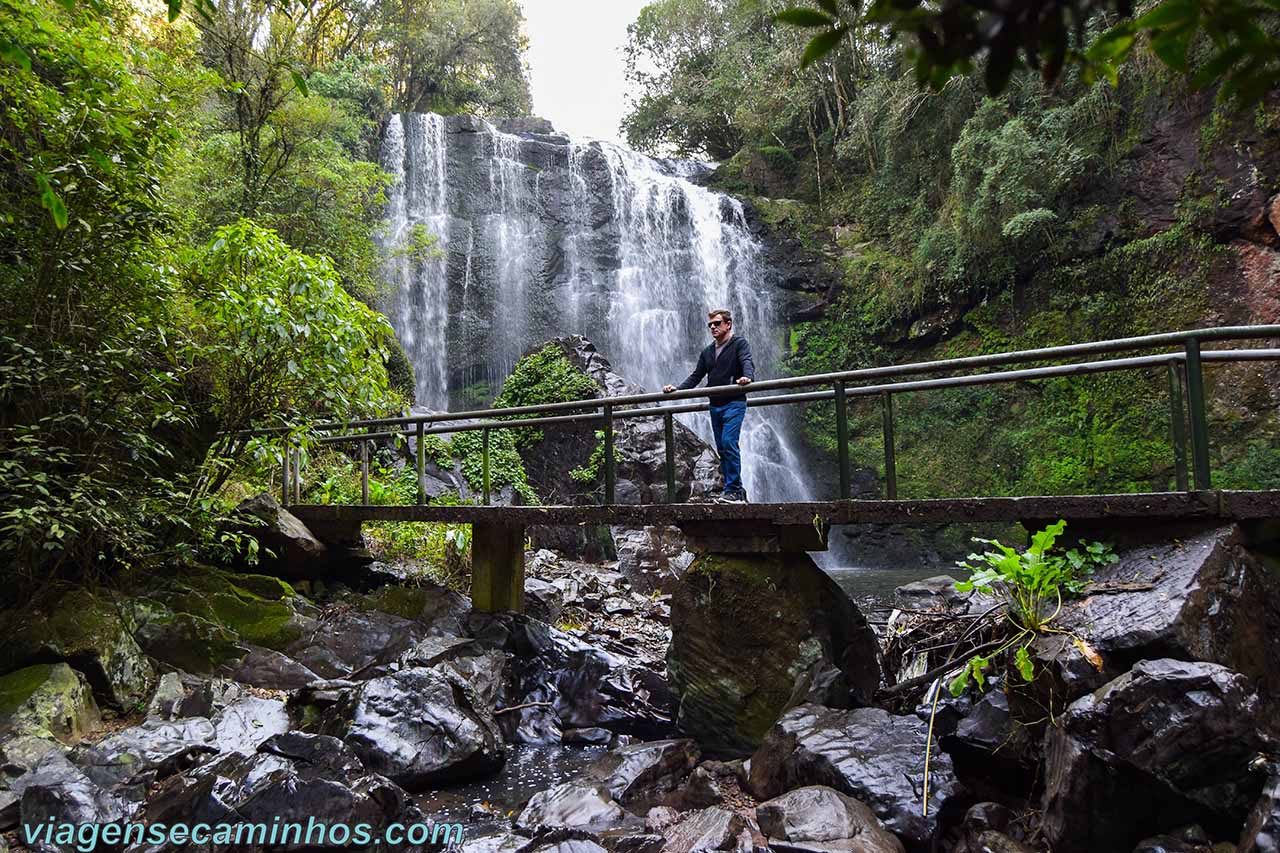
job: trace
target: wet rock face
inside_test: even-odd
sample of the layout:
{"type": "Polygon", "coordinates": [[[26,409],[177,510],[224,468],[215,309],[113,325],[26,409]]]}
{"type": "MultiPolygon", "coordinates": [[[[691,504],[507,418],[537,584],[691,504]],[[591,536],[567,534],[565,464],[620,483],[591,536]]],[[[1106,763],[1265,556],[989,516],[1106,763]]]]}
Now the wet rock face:
{"type": "Polygon", "coordinates": [[[427,635],[427,629],[419,622],[383,612],[349,610],[325,620],[285,650],[298,663],[322,678],[367,678],[385,673],[387,666],[427,635]]]}
{"type": "Polygon", "coordinates": [[[441,780],[455,781],[480,776],[496,770],[506,760],[502,737],[489,709],[470,685],[460,676],[442,666],[435,668],[412,668],[366,682],[331,709],[323,726],[325,732],[339,735],[371,771],[383,774],[410,790],[420,790],[441,780]]]}
{"type": "Polygon", "coordinates": [[[937,829],[940,815],[953,807],[959,793],[949,757],[935,746],[930,761],[929,816],[921,815],[927,724],[912,716],[897,717],[877,708],[835,710],[814,705],[801,705],[787,712],[772,728],[751,762],[749,785],[757,799],[768,800],[806,784],[831,787],[868,805],[880,821],[912,850],[927,850],[937,829]]]}
{"type": "Polygon", "coordinates": [[[420,820],[422,816],[401,789],[382,777],[365,771],[351,749],[333,737],[291,733],[271,737],[254,754],[231,754],[185,775],[173,777],[153,796],[142,815],[148,822],[221,823],[261,822],[269,827],[276,823],[300,823],[304,831],[311,820],[328,825],[367,823],[379,832],[391,823],[420,820]]]}
{"type": "Polygon", "coordinates": [[[1280,853],[1280,764],[1272,763],[1269,768],[1269,775],[1258,801],[1251,812],[1247,821],[1239,842],[1239,853],[1280,853]]]}
{"type": "Polygon", "coordinates": [[[637,808],[656,803],[678,787],[694,768],[700,755],[697,744],[688,739],[679,739],[639,743],[612,750],[588,768],[585,774],[586,778],[597,780],[620,803],[637,808]]]}
{"type": "Polygon", "coordinates": [[[1060,726],[1050,731],[1046,751],[1043,832],[1055,850],[1070,853],[1109,849],[1128,849],[1141,839],[1196,820],[1219,833],[1236,833],[1256,801],[1262,780],[1248,766],[1265,744],[1259,731],[1259,702],[1247,678],[1215,664],[1157,660],[1140,662],[1130,672],[1069,706],[1060,726]]]}
{"type": "Polygon", "coordinates": [[[711,754],[746,755],[756,748],[787,705],[810,699],[835,707],[868,704],[879,682],[878,646],[869,625],[847,595],[804,554],[738,555],[701,555],[690,568],[671,599],[672,641],[667,659],[672,688],[679,698],[678,731],[695,738],[711,754]],[[816,677],[825,670],[834,677],[821,679],[820,695],[812,696],[816,677]]]}
{"type": "Polygon", "coordinates": [[[471,632],[484,647],[511,655],[505,695],[512,704],[547,703],[542,707],[530,707],[504,715],[503,726],[514,726],[516,739],[534,743],[558,740],[562,729],[600,727],[614,732],[645,737],[661,737],[670,734],[669,710],[661,701],[665,684],[659,675],[625,659],[523,615],[505,614],[473,614],[469,621],[471,632]]]}
{"type": "Polygon", "coordinates": [[[522,831],[530,832],[549,827],[565,827],[599,832],[619,826],[627,821],[628,816],[603,785],[583,781],[571,780],[535,794],[515,821],[515,826],[522,831]]]}
{"type": "Polygon", "coordinates": [[[800,843],[805,842],[831,843],[838,849],[862,851],[866,853],[903,853],[902,843],[879,821],[868,806],[827,786],[805,786],[758,805],[756,815],[760,829],[770,840],[771,847],[777,841],[800,843]]]}
{"type": "Polygon", "coordinates": [[[1280,658],[1280,575],[1270,571],[1243,546],[1240,529],[1229,525],[1172,543],[1131,549],[1116,563],[1097,571],[1089,596],[1065,605],[1055,624],[1085,637],[1104,659],[1104,671],[1097,672],[1065,635],[1047,636],[1034,644],[1037,669],[1042,663],[1052,675],[1058,703],[1073,701],[1126,671],[1138,660],[1168,657],[1215,662],[1248,676],[1272,704],[1280,697],[1280,668],[1273,663],[1280,658]]]}
{"type": "Polygon", "coordinates": [[[721,851],[740,849],[745,837],[745,849],[750,850],[750,834],[747,822],[743,817],[728,809],[717,807],[711,807],[691,814],[678,823],[670,827],[663,833],[666,840],[663,853],[681,853],[685,851],[721,851]]]}

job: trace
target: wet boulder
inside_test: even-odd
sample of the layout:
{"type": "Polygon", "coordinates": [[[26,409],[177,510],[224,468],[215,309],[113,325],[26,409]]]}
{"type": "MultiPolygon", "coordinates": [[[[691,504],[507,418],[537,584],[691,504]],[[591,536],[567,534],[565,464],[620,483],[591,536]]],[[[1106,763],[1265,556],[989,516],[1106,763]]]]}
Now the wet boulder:
{"type": "Polygon", "coordinates": [[[99,704],[117,710],[129,709],[148,699],[156,679],[155,671],[133,636],[134,626],[118,602],[104,594],[96,595],[82,589],[74,589],[63,595],[55,602],[21,611],[11,611],[0,618],[0,634],[5,640],[0,646],[0,672],[8,672],[35,663],[66,662],[85,676],[99,704]]]}
{"type": "Polygon", "coordinates": [[[0,739],[0,833],[17,825],[23,784],[16,784],[38,766],[43,759],[51,753],[64,754],[65,748],[53,739],[21,735],[0,739]]]}
{"type": "Polygon", "coordinates": [[[302,579],[324,575],[331,557],[330,549],[312,534],[305,524],[281,505],[272,495],[263,493],[242,502],[237,508],[237,513],[252,520],[245,531],[259,540],[260,568],[288,579],[302,579]]]}
{"type": "Polygon", "coordinates": [[[759,805],[756,809],[756,818],[762,833],[768,837],[771,849],[791,849],[790,845],[778,842],[790,842],[801,848],[812,842],[822,843],[823,849],[855,851],[859,853],[903,853],[902,843],[880,822],[869,807],[855,799],[826,786],[806,786],[789,792],[759,805]]]}
{"type": "Polygon", "coordinates": [[[940,815],[956,808],[962,792],[956,782],[950,758],[935,745],[931,753],[928,816],[921,814],[928,725],[914,716],[895,716],[876,708],[840,710],[805,704],[790,710],[775,724],[750,762],[749,788],[758,799],[769,800],[797,787],[824,784],[867,804],[888,829],[900,838],[909,850],[927,850],[939,825],[940,815]]]}
{"type": "Polygon", "coordinates": [[[549,827],[566,827],[597,832],[622,826],[630,817],[613,798],[605,786],[587,781],[571,780],[536,793],[515,820],[516,828],[527,833],[549,827]]]}
{"type": "Polygon", "coordinates": [[[677,728],[714,754],[745,755],[754,750],[786,707],[810,698],[835,708],[868,705],[879,683],[878,647],[874,634],[858,608],[830,577],[819,569],[807,554],[786,554],[700,555],[683,577],[671,601],[672,640],[667,658],[671,684],[678,697],[677,728]],[[819,696],[813,696],[814,673],[834,673],[835,677],[823,680],[819,696]]]}
{"type": "Polygon", "coordinates": [[[1264,745],[1259,729],[1259,700],[1248,679],[1217,664],[1168,660],[1141,661],[1129,672],[1072,704],[1049,734],[1046,751],[1042,831],[1056,853],[1082,853],[1104,849],[1131,849],[1136,842],[1195,820],[1215,834],[1235,834],[1256,802],[1262,779],[1249,766],[1264,745]]]}
{"type": "Polygon", "coordinates": [[[726,800],[726,794],[719,779],[705,767],[697,767],[689,776],[685,783],[666,797],[666,801],[675,804],[682,810],[701,809],[723,804],[726,800]]]}
{"type": "Polygon", "coordinates": [[[1066,634],[1046,635],[1032,646],[1038,670],[1044,668],[1051,679],[1041,685],[1047,702],[1050,689],[1059,708],[1127,671],[1136,661],[1167,657],[1214,662],[1247,676],[1269,701],[1280,701],[1280,669],[1273,662],[1280,659],[1280,577],[1245,547],[1241,530],[1235,525],[1216,528],[1172,542],[1134,548],[1123,553],[1119,561],[1097,572],[1083,599],[1065,604],[1054,625],[1083,637],[1102,657],[1102,671],[1092,666],[1066,634]]]}
{"type": "Polygon", "coordinates": [[[158,781],[199,764],[218,751],[214,726],[208,719],[197,717],[173,721],[149,721],[114,733],[95,744],[78,747],[69,756],[98,787],[118,793],[140,803],[147,788],[158,781]]]}
{"type": "MultiPolygon", "coordinates": [[[[233,753],[165,781],[148,801],[142,816],[148,823],[223,824],[297,825],[304,832],[312,821],[330,828],[369,824],[376,840],[389,824],[421,821],[422,814],[402,789],[383,777],[365,771],[351,749],[335,738],[294,732],[270,737],[254,754],[233,753]]],[[[214,839],[216,846],[225,846],[231,839],[214,839]]],[[[182,845],[170,845],[161,849],[176,849],[182,845]]]]}
{"type": "Polygon", "coordinates": [[[234,681],[257,687],[276,690],[291,690],[300,688],[320,677],[310,669],[292,658],[274,650],[249,645],[247,656],[225,669],[234,681]]]}
{"type": "Polygon", "coordinates": [[[328,712],[323,731],[340,736],[370,771],[383,774],[410,790],[421,790],[433,784],[475,778],[497,770],[505,759],[504,741],[490,711],[465,679],[444,667],[408,669],[368,681],[346,695],[328,712]]]}
{"type": "Polygon", "coordinates": [[[283,650],[296,661],[323,679],[368,678],[385,674],[396,660],[427,635],[427,629],[416,621],[380,611],[341,610],[327,619],[283,650]]]}
{"type": "Polygon", "coordinates": [[[1195,824],[1143,840],[1133,849],[1133,853],[1218,853],[1213,840],[1203,828],[1195,824]]]}
{"type": "Polygon", "coordinates": [[[75,837],[68,838],[65,825],[108,824],[131,818],[137,809],[125,799],[102,788],[58,751],[46,755],[33,771],[15,782],[13,788],[20,793],[20,823],[32,827],[48,825],[51,829],[31,839],[31,849],[45,853],[68,853],[77,849],[75,837]],[[56,834],[51,833],[55,825],[62,831],[56,834]]]}
{"type": "Polygon", "coordinates": [[[351,595],[349,600],[357,609],[382,612],[415,622],[424,627],[428,635],[462,636],[466,634],[465,621],[472,609],[469,597],[441,585],[415,578],[412,586],[394,585],[383,586],[365,595],[351,595]]]}
{"type": "Polygon", "coordinates": [[[666,682],[660,675],[632,660],[580,640],[560,630],[518,614],[473,614],[469,620],[470,632],[486,648],[509,655],[506,697],[511,704],[547,703],[546,707],[530,707],[504,716],[503,726],[512,725],[526,742],[540,742],[538,732],[551,730],[558,741],[562,729],[600,727],[616,732],[644,737],[666,737],[670,731],[669,708],[665,706],[666,682]]]}
{"type": "Polygon", "coordinates": [[[720,807],[712,807],[688,814],[678,823],[666,829],[663,834],[666,840],[663,853],[693,853],[697,851],[724,851],[740,849],[745,834],[746,849],[750,851],[750,831],[746,819],[732,810],[720,807]]]}
{"type": "Polygon", "coordinates": [[[604,786],[615,800],[622,804],[639,807],[657,803],[681,784],[697,764],[700,753],[696,744],[690,739],[675,739],[632,744],[612,750],[592,764],[582,775],[604,786]]]}
{"type": "Polygon", "coordinates": [[[0,738],[27,736],[56,739],[69,744],[77,741],[100,721],[99,710],[85,678],[65,663],[32,665],[0,677],[0,738]]]}
{"type": "Polygon", "coordinates": [[[229,704],[215,715],[212,721],[215,729],[215,744],[219,752],[253,753],[270,737],[290,731],[290,719],[283,701],[252,696],[246,696],[229,704]]]}
{"type": "Polygon", "coordinates": [[[1250,814],[1239,842],[1239,853],[1280,853],[1280,764],[1272,763],[1269,768],[1269,775],[1258,800],[1250,814]]]}

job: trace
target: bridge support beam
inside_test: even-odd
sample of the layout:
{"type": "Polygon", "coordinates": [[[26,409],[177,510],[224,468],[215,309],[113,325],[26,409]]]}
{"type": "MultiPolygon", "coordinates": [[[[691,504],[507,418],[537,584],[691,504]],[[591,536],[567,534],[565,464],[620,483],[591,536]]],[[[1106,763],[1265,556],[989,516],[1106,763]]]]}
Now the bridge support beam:
{"type": "Polygon", "coordinates": [[[827,550],[827,536],[831,525],[821,522],[817,524],[774,524],[758,518],[741,520],[699,521],[677,522],[688,540],[689,546],[695,551],[706,553],[741,554],[796,553],[827,550]]]}
{"type": "Polygon", "coordinates": [[[524,526],[483,521],[472,523],[472,574],[471,597],[474,610],[487,613],[500,612],[524,612],[524,526]]]}

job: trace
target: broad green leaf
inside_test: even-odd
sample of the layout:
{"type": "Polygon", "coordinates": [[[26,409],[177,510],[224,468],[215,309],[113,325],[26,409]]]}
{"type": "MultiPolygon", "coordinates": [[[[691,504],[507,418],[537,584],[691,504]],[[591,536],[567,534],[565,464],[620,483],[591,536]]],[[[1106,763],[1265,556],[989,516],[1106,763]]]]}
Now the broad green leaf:
{"type": "Polygon", "coordinates": [[[1031,682],[1034,677],[1034,671],[1033,664],[1026,646],[1019,647],[1015,655],[1015,664],[1024,681],[1031,682]]]}
{"type": "Polygon", "coordinates": [[[1198,4],[1193,0],[1165,0],[1153,9],[1136,20],[1136,27],[1143,29],[1151,29],[1168,27],[1179,24],[1194,23],[1198,16],[1198,4]]]}
{"type": "Polygon", "coordinates": [[[775,15],[775,21],[801,27],[829,27],[836,23],[833,19],[813,9],[798,7],[794,7],[783,10],[775,15]]]}
{"type": "Polygon", "coordinates": [[[1100,63],[1105,68],[1107,64],[1123,60],[1128,54],[1132,48],[1136,37],[1136,31],[1131,21],[1114,26],[1095,40],[1084,52],[1087,59],[1100,63]]]}
{"type": "Polygon", "coordinates": [[[170,23],[174,22],[181,14],[183,0],[168,0],[168,19],[170,23]]]}
{"type": "Polygon", "coordinates": [[[20,46],[10,41],[5,40],[0,42],[0,57],[3,61],[20,67],[27,71],[31,70],[31,63],[30,58],[20,46]]]}
{"type": "Polygon", "coordinates": [[[1195,32],[1195,28],[1189,26],[1173,30],[1166,30],[1152,38],[1151,45],[1153,52],[1168,66],[1177,71],[1185,73],[1187,69],[1187,53],[1191,38],[1195,32]]]}
{"type": "Polygon", "coordinates": [[[958,697],[964,692],[968,685],[970,678],[970,669],[967,663],[959,674],[949,683],[949,691],[953,697],[958,697]]]}
{"type": "Polygon", "coordinates": [[[831,52],[837,46],[848,30],[848,26],[841,26],[814,37],[808,44],[802,56],[800,66],[804,68],[831,52]]]}
{"type": "Polygon", "coordinates": [[[60,230],[65,229],[68,221],[68,215],[65,205],[62,200],[53,189],[45,175],[36,175],[37,186],[41,193],[41,203],[50,213],[56,227],[60,230]]]}
{"type": "Polygon", "coordinates": [[[291,69],[290,72],[294,85],[304,97],[309,96],[309,91],[305,80],[301,73],[296,70],[291,69]]]}

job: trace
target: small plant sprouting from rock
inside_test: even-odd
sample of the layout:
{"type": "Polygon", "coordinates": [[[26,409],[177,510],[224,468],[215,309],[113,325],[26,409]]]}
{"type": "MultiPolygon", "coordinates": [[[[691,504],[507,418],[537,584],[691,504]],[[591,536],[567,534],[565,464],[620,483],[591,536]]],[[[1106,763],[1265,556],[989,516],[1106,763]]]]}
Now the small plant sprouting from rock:
{"type": "MultiPolygon", "coordinates": [[[[974,538],[974,541],[991,546],[992,550],[971,554],[957,565],[970,571],[969,580],[955,584],[958,591],[994,595],[1006,605],[1006,616],[1013,633],[988,656],[972,655],[950,685],[950,692],[958,697],[973,680],[980,689],[985,689],[988,670],[994,658],[1015,648],[1014,665],[1023,679],[1030,683],[1035,674],[1028,647],[1039,633],[1058,632],[1050,625],[1061,610],[1063,598],[1079,595],[1095,569],[1119,560],[1109,543],[1087,542],[1062,554],[1053,552],[1055,543],[1065,530],[1066,521],[1060,520],[1033,535],[1030,547],[1021,552],[996,540],[974,538]]],[[[1075,644],[1092,664],[1099,665],[1101,660],[1082,638],[1073,636],[1075,644]]]]}

